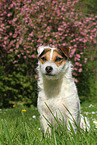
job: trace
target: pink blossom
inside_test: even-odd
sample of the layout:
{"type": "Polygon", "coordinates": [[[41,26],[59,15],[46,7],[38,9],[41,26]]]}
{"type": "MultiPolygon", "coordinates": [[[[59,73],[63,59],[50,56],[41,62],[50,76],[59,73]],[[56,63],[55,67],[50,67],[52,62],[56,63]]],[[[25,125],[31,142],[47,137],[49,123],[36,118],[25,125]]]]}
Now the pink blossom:
{"type": "Polygon", "coordinates": [[[15,50],[16,54],[18,51],[19,50],[15,50]]]}
{"type": "Polygon", "coordinates": [[[20,55],[16,55],[18,56],[19,59],[20,57],[20,55]]]}
{"type": "Polygon", "coordinates": [[[76,62],[75,65],[79,66],[81,64],[78,62],[76,62]]]}
{"type": "Polygon", "coordinates": [[[82,68],[81,67],[78,71],[78,72],[82,72],[82,68]]]}
{"type": "Polygon", "coordinates": [[[25,52],[29,53],[31,52],[27,51],[25,52]]]}
{"type": "Polygon", "coordinates": [[[6,16],[10,17],[12,14],[10,13],[6,16]]]}
{"type": "Polygon", "coordinates": [[[84,52],[80,52],[81,56],[83,53],[84,52]]]}
{"type": "Polygon", "coordinates": [[[90,35],[90,39],[93,39],[92,35],[91,37],[90,35]]]}
{"type": "Polygon", "coordinates": [[[80,55],[78,54],[76,54],[76,57],[80,58],[80,55]]]}
{"type": "Polygon", "coordinates": [[[83,58],[85,59],[84,62],[85,64],[87,62],[87,58],[83,58]]]}
{"type": "Polygon", "coordinates": [[[13,64],[17,63],[17,61],[13,61],[13,64]]]}
{"type": "Polygon", "coordinates": [[[63,31],[63,29],[62,28],[58,28],[58,31],[63,31]]]}
{"type": "Polygon", "coordinates": [[[38,78],[36,74],[35,77],[36,80],[38,78]]]}
{"type": "Polygon", "coordinates": [[[28,57],[24,56],[24,60],[25,59],[28,57]]]}
{"type": "Polygon", "coordinates": [[[72,54],[73,56],[76,51],[76,49],[72,49],[71,52],[71,56],[72,54]]]}
{"type": "Polygon", "coordinates": [[[5,37],[3,38],[6,40],[9,38],[5,37]]]}
{"type": "Polygon", "coordinates": [[[66,46],[66,43],[63,43],[63,46],[66,46]]]}
{"type": "Polygon", "coordinates": [[[13,22],[17,21],[17,18],[15,18],[14,17],[13,22]]]}
{"type": "Polygon", "coordinates": [[[74,78],[73,78],[76,83],[78,83],[78,80],[74,78]]]}
{"type": "Polygon", "coordinates": [[[12,36],[12,32],[10,32],[9,35],[12,36]]]}
{"type": "Polygon", "coordinates": [[[10,52],[13,52],[13,49],[10,49],[10,52]]]}
{"type": "Polygon", "coordinates": [[[33,37],[33,32],[29,34],[29,35],[33,37]]]}
{"type": "Polygon", "coordinates": [[[35,58],[35,55],[31,55],[32,58],[35,58]]]}

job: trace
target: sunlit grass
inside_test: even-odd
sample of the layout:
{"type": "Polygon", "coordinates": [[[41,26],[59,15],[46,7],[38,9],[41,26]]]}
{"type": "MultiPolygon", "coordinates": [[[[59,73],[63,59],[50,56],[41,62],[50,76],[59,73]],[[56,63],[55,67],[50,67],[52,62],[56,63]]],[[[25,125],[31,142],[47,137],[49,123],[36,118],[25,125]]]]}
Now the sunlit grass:
{"type": "Polygon", "coordinates": [[[82,107],[81,109],[83,116],[87,116],[88,117],[90,122],[91,128],[89,134],[87,131],[85,132],[79,128],[77,133],[76,135],[71,125],[71,131],[69,131],[65,130],[64,126],[62,127],[63,126],[59,124],[59,128],[55,129],[51,126],[52,130],[51,128],[52,135],[50,136],[47,131],[46,137],[43,137],[43,135],[41,131],[41,126],[39,120],[39,114],[37,110],[38,109],[34,107],[28,108],[19,108],[16,106],[11,109],[0,109],[0,145],[44,145],[66,145],[96,145],[97,143],[97,130],[96,126],[97,116],[97,103],[92,103],[86,102],[81,105],[82,107]]]}

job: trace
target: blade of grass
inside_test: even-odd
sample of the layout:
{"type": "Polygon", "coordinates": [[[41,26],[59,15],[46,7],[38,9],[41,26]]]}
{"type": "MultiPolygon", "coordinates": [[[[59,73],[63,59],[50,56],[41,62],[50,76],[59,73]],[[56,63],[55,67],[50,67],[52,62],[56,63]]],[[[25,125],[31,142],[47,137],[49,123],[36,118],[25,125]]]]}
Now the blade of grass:
{"type": "Polygon", "coordinates": [[[54,132],[54,139],[55,145],[57,145],[57,142],[56,137],[54,132]]]}
{"type": "Polygon", "coordinates": [[[12,143],[8,130],[4,120],[3,121],[3,125],[8,139],[9,145],[12,145],[12,143]]]}
{"type": "MultiPolygon", "coordinates": [[[[55,117],[55,116],[47,104],[45,103],[50,112],[54,118],[58,125],[62,127],[62,125],[57,117],[55,117]]],[[[48,120],[47,119],[47,121],[48,121],[48,120]]],[[[50,124],[51,124],[51,123],[50,122],[50,124]]]]}

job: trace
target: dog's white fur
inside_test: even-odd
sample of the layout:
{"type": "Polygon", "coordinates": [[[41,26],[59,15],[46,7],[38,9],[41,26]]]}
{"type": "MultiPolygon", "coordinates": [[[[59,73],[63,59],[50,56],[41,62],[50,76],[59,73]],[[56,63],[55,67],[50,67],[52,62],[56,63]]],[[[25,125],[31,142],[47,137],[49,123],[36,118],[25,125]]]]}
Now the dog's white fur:
{"type": "MultiPolygon", "coordinates": [[[[57,67],[56,64],[49,61],[43,64],[40,64],[38,61],[38,69],[37,67],[38,73],[38,78],[39,76],[38,84],[39,90],[37,106],[38,106],[38,112],[39,110],[41,120],[42,128],[44,132],[44,134],[49,126],[47,120],[48,120],[55,128],[57,124],[53,116],[47,106],[48,105],[55,117],[56,117],[62,120],[64,116],[64,122],[67,126],[67,128],[71,128],[69,126],[68,120],[69,120],[73,127],[76,134],[77,127],[74,122],[75,119],[76,124],[79,125],[80,119],[80,103],[78,95],[76,86],[72,77],[72,66],[71,62],[67,60],[65,66],[61,66],[57,67]],[[45,76],[45,67],[49,65],[53,67],[53,72],[54,76],[45,76]],[[48,119],[46,120],[45,118],[46,118],[48,119]]],[[[39,46],[38,52],[39,56],[43,51],[44,49],[48,48],[48,46],[41,46],[40,48],[39,46]]],[[[81,119],[81,127],[85,129],[86,128],[85,123],[83,117],[81,119]]],[[[51,53],[53,53],[54,48],[51,48],[51,53]]],[[[50,128],[49,129],[50,131],[50,128]]]]}

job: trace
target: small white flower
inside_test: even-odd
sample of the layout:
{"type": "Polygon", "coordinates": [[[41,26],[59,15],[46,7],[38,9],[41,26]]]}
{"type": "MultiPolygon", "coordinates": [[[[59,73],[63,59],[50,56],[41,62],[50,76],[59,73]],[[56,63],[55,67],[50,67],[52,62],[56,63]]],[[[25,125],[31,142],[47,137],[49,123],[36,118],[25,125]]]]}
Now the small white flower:
{"type": "Polygon", "coordinates": [[[94,120],[93,123],[95,123],[96,127],[94,128],[97,128],[97,120],[94,120]]]}
{"type": "Polygon", "coordinates": [[[35,119],[37,117],[34,115],[31,117],[35,119]]]}
{"type": "Polygon", "coordinates": [[[97,124],[97,120],[94,120],[93,123],[97,124]]]}
{"type": "Polygon", "coordinates": [[[95,112],[92,112],[92,114],[95,114],[95,112]]]}
{"type": "Polygon", "coordinates": [[[94,107],[94,105],[90,104],[89,107],[90,109],[90,107],[94,107]]]}
{"type": "Polygon", "coordinates": [[[38,130],[41,130],[41,128],[38,128],[38,130]]]}
{"type": "Polygon", "coordinates": [[[90,113],[88,112],[83,112],[87,115],[90,113]]]}

